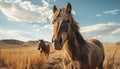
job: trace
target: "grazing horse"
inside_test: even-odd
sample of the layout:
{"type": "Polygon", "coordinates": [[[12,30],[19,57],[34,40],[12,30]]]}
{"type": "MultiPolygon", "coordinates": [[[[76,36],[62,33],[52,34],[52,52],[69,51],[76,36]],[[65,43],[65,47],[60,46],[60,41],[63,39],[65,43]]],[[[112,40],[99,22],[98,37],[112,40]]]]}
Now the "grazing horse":
{"type": "Polygon", "coordinates": [[[47,58],[48,58],[50,50],[50,46],[45,44],[46,43],[42,40],[39,40],[38,49],[39,51],[40,49],[40,53],[44,53],[47,58]]]}
{"type": "Polygon", "coordinates": [[[55,5],[53,8],[53,15],[51,19],[51,20],[53,24],[53,34],[52,43],[55,49],[58,50],[62,50],[64,55],[64,64],[66,69],[94,69],[98,68],[99,69],[103,69],[103,62],[105,57],[104,52],[103,44],[98,40],[97,39],[85,40],[82,36],[79,31],[79,27],[77,22],[74,19],[71,13],[72,7],[70,3],[69,2],[65,8],[56,9],[58,8],[55,5]]]}

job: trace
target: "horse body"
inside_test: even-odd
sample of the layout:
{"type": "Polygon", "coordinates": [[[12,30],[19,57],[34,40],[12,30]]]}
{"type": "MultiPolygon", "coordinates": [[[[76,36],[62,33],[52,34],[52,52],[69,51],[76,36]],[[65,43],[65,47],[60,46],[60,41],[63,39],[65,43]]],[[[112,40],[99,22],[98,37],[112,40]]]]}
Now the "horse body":
{"type": "Polygon", "coordinates": [[[66,65],[65,69],[77,69],[75,68],[80,69],[96,69],[98,66],[98,69],[102,69],[103,65],[104,57],[104,51],[103,46],[101,42],[95,39],[91,39],[84,42],[86,43],[82,46],[78,43],[77,38],[73,37],[72,39],[76,39],[74,41],[72,40],[67,40],[64,45],[63,48],[64,50],[65,48],[64,53],[65,51],[64,61],[65,67],[66,65]]]}
{"type": "Polygon", "coordinates": [[[104,49],[102,43],[98,40],[94,39],[88,40],[84,40],[84,39],[80,33],[79,30],[79,26],[78,26],[76,21],[74,21],[74,19],[71,14],[71,5],[69,2],[67,6],[66,7],[66,8],[59,9],[58,10],[56,6],[53,7],[53,11],[54,15],[52,16],[53,28],[54,34],[52,40],[52,42],[56,50],[62,50],[64,53],[64,68],[67,69],[96,69],[98,66],[98,69],[103,69],[103,63],[105,55],[104,54],[104,49]]]}
{"type": "Polygon", "coordinates": [[[95,39],[90,39],[92,40],[88,40],[87,42],[88,46],[87,44],[90,54],[91,53],[91,66],[94,67],[90,69],[94,69],[98,66],[99,69],[102,69],[103,65],[103,62],[105,57],[103,45],[100,41],[95,39]],[[90,51],[91,51],[92,52],[90,52],[90,51]],[[95,60],[96,60],[96,61],[95,62],[95,60]]]}

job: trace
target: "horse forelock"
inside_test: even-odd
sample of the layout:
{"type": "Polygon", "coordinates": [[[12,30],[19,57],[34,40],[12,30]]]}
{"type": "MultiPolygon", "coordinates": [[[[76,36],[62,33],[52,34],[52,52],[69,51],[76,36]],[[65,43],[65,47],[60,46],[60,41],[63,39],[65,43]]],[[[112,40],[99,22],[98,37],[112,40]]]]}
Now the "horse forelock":
{"type": "Polygon", "coordinates": [[[70,19],[71,15],[72,14],[67,13],[65,9],[66,8],[62,8],[61,10],[60,8],[60,15],[63,19],[68,20],[70,19]]]}
{"type": "Polygon", "coordinates": [[[57,10],[53,15],[51,19],[53,22],[59,15],[62,19],[69,20],[72,15],[66,12],[65,8],[61,8],[57,10]]]}

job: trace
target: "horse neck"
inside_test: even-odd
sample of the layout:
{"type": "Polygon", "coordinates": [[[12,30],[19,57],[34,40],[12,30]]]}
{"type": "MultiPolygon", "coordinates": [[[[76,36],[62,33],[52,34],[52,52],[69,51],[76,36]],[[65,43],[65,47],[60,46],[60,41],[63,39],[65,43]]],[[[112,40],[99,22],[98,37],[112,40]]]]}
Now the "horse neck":
{"type": "Polygon", "coordinates": [[[79,52],[80,54],[81,49],[80,51],[81,47],[85,44],[85,41],[81,35],[78,30],[75,30],[71,33],[72,35],[68,37],[68,43],[69,53],[72,59],[75,60],[76,60],[76,57],[77,59],[79,52]]]}

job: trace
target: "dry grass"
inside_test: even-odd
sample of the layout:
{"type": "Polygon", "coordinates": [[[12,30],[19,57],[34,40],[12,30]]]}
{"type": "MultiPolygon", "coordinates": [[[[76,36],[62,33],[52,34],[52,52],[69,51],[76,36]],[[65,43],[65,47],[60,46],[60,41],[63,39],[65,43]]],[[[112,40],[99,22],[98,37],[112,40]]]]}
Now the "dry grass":
{"type": "MultiPolygon", "coordinates": [[[[48,62],[45,58],[43,53],[43,56],[40,56],[39,54],[39,50],[38,52],[37,47],[33,46],[35,47],[24,47],[20,48],[6,49],[0,49],[0,68],[9,69],[45,69],[47,65],[47,69],[64,69],[62,68],[63,66],[61,62],[62,62],[62,55],[59,54],[62,54],[62,52],[58,52],[58,50],[55,54],[54,52],[56,51],[51,52],[50,56],[49,57],[48,62]],[[44,61],[42,60],[46,60],[46,62],[44,61]]],[[[104,65],[104,69],[120,69],[120,48],[117,44],[117,46],[114,44],[107,44],[105,45],[104,45],[106,58],[105,59],[104,65]]]]}
{"type": "Polygon", "coordinates": [[[38,54],[33,54],[32,52],[28,51],[23,51],[15,50],[11,50],[5,51],[7,50],[1,50],[0,55],[0,66],[2,67],[6,67],[8,69],[39,69],[43,68],[43,67],[45,64],[46,63],[42,60],[46,59],[42,56],[41,57],[37,55],[40,55],[38,54]]]}
{"type": "Polygon", "coordinates": [[[120,46],[117,45],[117,46],[114,45],[113,47],[115,48],[111,48],[112,53],[111,54],[110,50],[104,50],[106,51],[105,54],[106,52],[106,57],[105,62],[104,69],[120,69],[120,46]],[[107,52],[108,51],[110,52],[107,52]],[[107,57],[107,55],[108,55],[108,56],[107,57]]]}

